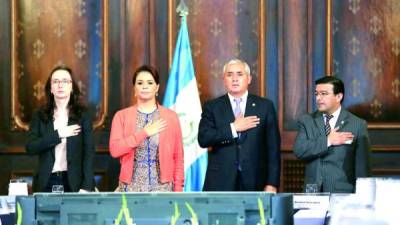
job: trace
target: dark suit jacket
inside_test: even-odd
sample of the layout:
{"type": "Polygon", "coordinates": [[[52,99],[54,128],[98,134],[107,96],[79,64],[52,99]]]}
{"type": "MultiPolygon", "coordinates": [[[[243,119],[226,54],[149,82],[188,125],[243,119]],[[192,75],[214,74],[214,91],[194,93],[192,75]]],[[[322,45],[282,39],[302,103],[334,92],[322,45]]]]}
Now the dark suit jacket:
{"type": "MultiPolygon", "coordinates": [[[[81,125],[81,131],[79,135],[67,138],[67,154],[68,176],[70,187],[73,192],[79,191],[79,189],[92,190],[94,186],[93,181],[94,176],[93,173],[94,147],[92,131],[92,122],[90,118],[87,114],[83,114],[81,119],[75,120],[69,118],[68,125],[77,124],[81,125]]],[[[36,112],[33,116],[28,134],[28,142],[26,146],[26,150],[28,154],[39,156],[39,164],[34,179],[34,191],[43,191],[47,184],[55,161],[55,146],[61,142],[61,138],[59,138],[57,130],[54,130],[53,121],[45,122],[41,119],[40,112],[36,112]]]]}
{"type": "Polygon", "coordinates": [[[237,172],[237,162],[239,162],[242,169],[242,180],[245,190],[250,191],[262,191],[267,184],[279,187],[280,169],[280,137],[275,110],[272,102],[264,98],[249,94],[246,105],[245,116],[255,115],[260,118],[260,123],[257,127],[241,133],[240,138],[235,139],[233,138],[230,125],[235,119],[232,107],[227,94],[204,104],[202,116],[199,127],[198,141],[201,147],[209,147],[211,148],[208,154],[208,166],[203,191],[234,191],[237,172]]]}
{"type": "Polygon", "coordinates": [[[333,146],[327,147],[327,139],[324,128],[324,121],[323,114],[319,112],[315,112],[311,114],[301,117],[299,121],[299,128],[294,147],[294,152],[296,156],[306,162],[305,179],[305,184],[312,183],[318,184],[321,191],[328,192],[332,192],[336,193],[345,192],[354,192],[356,177],[368,177],[370,173],[370,165],[369,161],[370,153],[370,146],[366,122],[347,111],[342,107],[335,127],[340,127],[339,131],[350,132],[354,134],[354,139],[352,143],[338,146],[333,146]]]}

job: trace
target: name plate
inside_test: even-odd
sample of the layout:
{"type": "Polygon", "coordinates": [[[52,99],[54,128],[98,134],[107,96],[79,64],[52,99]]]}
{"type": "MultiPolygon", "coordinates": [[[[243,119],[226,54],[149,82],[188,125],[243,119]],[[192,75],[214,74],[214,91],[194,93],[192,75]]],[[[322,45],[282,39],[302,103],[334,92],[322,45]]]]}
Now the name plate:
{"type": "Polygon", "coordinates": [[[328,194],[294,194],[293,197],[293,208],[296,209],[313,209],[328,210],[329,206],[329,201],[330,195],[328,194]]]}
{"type": "Polygon", "coordinates": [[[11,182],[9,185],[9,190],[8,195],[11,196],[15,196],[20,195],[27,196],[28,194],[28,186],[26,182],[11,182]]]}

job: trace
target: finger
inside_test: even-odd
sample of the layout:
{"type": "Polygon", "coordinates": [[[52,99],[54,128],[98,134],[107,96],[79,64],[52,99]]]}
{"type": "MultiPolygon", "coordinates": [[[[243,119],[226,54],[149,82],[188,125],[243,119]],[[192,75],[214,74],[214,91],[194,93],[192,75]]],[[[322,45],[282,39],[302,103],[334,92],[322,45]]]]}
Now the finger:
{"type": "Polygon", "coordinates": [[[334,131],[332,132],[337,132],[338,131],[340,127],[337,127],[335,128],[330,132],[334,131]]]}
{"type": "Polygon", "coordinates": [[[244,118],[251,119],[260,119],[256,116],[248,116],[244,118]]]}
{"type": "Polygon", "coordinates": [[[72,131],[75,133],[80,133],[81,131],[81,129],[76,129],[72,131]]]}
{"type": "Polygon", "coordinates": [[[165,127],[160,127],[159,130],[159,132],[163,131],[167,128],[165,127]]]}
{"type": "Polygon", "coordinates": [[[166,122],[166,120],[161,118],[158,120],[156,121],[160,123],[166,122]]]}
{"type": "Polygon", "coordinates": [[[253,123],[259,123],[261,121],[258,119],[254,119],[250,121],[253,123]]]}
{"type": "Polygon", "coordinates": [[[340,136],[345,137],[353,137],[355,136],[351,133],[345,132],[347,133],[340,133],[340,136]]]}

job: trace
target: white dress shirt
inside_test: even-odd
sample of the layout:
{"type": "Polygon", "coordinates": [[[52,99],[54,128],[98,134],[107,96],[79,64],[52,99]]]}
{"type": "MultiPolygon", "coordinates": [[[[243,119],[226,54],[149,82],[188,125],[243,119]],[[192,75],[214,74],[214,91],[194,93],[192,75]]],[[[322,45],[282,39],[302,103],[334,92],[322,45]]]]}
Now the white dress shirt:
{"type": "MultiPolygon", "coordinates": [[[[334,129],[340,113],[341,109],[341,107],[339,107],[335,112],[330,115],[334,116],[329,120],[329,124],[331,128],[332,131],[334,129]]],[[[327,140],[327,147],[331,146],[331,144],[328,138],[327,140]]],[[[324,121],[324,125],[326,122],[326,115],[328,114],[323,114],[324,121]]]]}
{"type": "MultiPolygon", "coordinates": [[[[247,104],[248,91],[247,91],[240,97],[241,101],[240,104],[241,114],[243,115],[245,114],[246,102],[247,104]]],[[[235,97],[228,93],[229,100],[231,104],[232,111],[234,112],[236,105],[235,100],[234,102],[235,97]]],[[[233,138],[237,138],[238,137],[238,133],[235,128],[234,125],[233,121],[232,123],[230,123],[231,130],[233,138]]]]}
{"type": "MultiPolygon", "coordinates": [[[[67,142],[66,138],[61,138],[61,143],[55,146],[55,161],[54,163],[52,173],[56,172],[67,171],[67,142]]],[[[66,110],[62,110],[64,111],[59,111],[54,113],[54,121],[53,126],[54,124],[54,130],[56,130],[67,126],[68,124],[68,111],[66,110]]]]}

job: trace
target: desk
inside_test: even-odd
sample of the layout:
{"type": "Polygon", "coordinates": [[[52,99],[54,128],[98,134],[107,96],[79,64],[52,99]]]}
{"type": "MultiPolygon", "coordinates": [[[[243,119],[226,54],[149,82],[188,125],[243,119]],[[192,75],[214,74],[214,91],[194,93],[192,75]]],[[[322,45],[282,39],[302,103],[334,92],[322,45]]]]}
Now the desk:
{"type": "Polygon", "coordinates": [[[14,225],[15,223],[15,196],[0,196],[0,219],[1,225],[14,225]]]}
{"type": "Polygon", "coordinates": [[[293,225],[293,200],[291,194],[273,194],[262,192],[227,192],[213,193],[202,192],[200,193],[84,193],[80,194],[76,193],[55,194],[49,193],[38,193],[33,196],[23,197],[18,197],[17,202],[21,204],[23,213],[23,224],[27,221],[34,221],[39,224],[58,224],[62,225],[77,224],[115,224],[119,215],[121,214],[121,224],[125,224],[127,218],[137,225],[161,225],[170,224],[172,215],[179,215],[176,225],[189,224],[195,224],[190,221],[197,218],[198,223],[202,225],[244,225],[257,224],[263,215],[268,224],[293,225]]]}

